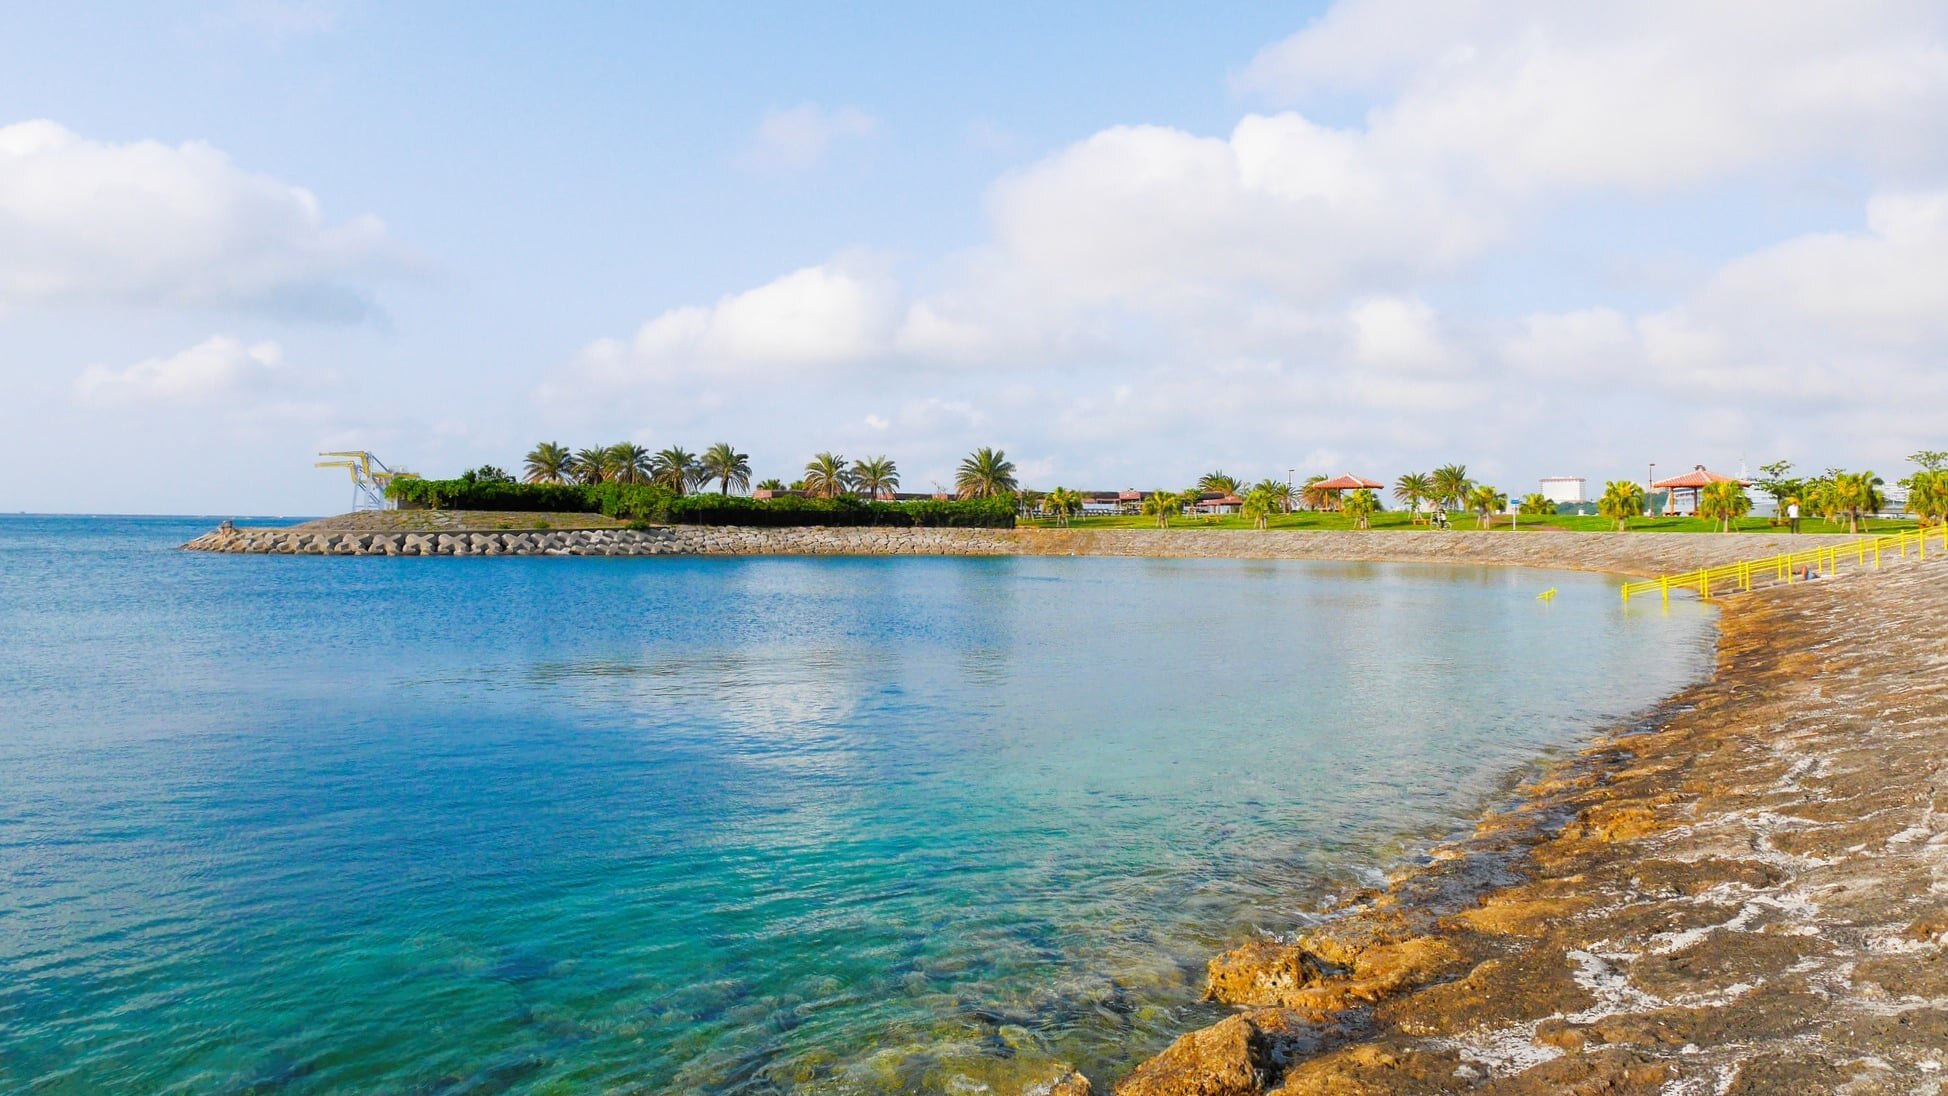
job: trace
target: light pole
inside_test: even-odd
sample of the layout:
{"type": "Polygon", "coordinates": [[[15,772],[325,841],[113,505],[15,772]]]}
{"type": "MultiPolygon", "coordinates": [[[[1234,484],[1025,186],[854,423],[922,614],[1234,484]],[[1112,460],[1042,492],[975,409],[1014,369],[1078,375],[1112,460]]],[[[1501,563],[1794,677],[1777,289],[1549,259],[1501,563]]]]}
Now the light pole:
{"type": "Polygon", "coordinates": [[[1648,518],[1653,516],[1651,499],[1653,490],[1652,486],[1655,482],[1655,461],[1649,463],[1649,470],[1647,476],[1645,496],[1646,502],[1644,516],[1648,518]]]}
{"type": "Polygon", "coordinates": [[[1289,514],[1292,512],[1293,504],[1292,490],[1294,479],[1295,469],[1288,467],[1288,490],[1284,502],[1285,511],[1289,514]]]}

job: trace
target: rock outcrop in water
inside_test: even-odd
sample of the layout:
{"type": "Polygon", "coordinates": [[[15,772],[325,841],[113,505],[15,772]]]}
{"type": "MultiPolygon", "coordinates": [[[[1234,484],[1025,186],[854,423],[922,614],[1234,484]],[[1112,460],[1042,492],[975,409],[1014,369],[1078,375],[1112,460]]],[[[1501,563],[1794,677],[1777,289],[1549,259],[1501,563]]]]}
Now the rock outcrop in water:
{"type": "Polygon", "coordinates": [[[1124,1096],[1381,1096],[1387,1094],[1721,1093],[1939,1093],[1948,1074],[1948,559],[1730,599],[1717,679],[1679,696],[1655,721],[1602,743],[1526,791],[1520,805],[1484,819],[1473,837],[1349,906],[1337,920],[1286,941],[1253,941],[1211,962],[1209,994],[1245,1011],[1176,1042],[1115,1087],[1124,1096]]]}

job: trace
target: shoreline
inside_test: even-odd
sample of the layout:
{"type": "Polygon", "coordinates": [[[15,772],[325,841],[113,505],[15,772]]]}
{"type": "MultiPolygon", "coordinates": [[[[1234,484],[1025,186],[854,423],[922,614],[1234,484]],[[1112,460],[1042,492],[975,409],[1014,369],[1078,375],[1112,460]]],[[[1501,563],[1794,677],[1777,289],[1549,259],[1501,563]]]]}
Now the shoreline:
{"type": "MultiPolygon", "coordinates": [[[[1113,1089],[1122,1096],[1630,1092],[1928,1091],[1948,1067],[1948,654],[1948,563],[1934,560],[1725,599],[1716,671],[1636,723],[1605,734],[1484,813],[1474,830],[1302,932],[1249,942],[1211,960],[1208,998],[1238,1010],[1217,1025],[1191,1032],[1129,1073],[1113,1089]]],[[[1056,1093],[1089,1091],[1076,1076],[1056,1093]]]]}

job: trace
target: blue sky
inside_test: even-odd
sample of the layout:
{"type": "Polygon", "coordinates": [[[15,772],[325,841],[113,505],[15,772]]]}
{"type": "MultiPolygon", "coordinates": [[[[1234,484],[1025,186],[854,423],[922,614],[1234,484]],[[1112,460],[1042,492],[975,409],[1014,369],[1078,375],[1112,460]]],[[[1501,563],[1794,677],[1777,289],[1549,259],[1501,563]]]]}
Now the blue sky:
{"type": "Polygon", "coordinates": [[[342,508],[343,485],[308,467],[315,449],[360,447],[434,475],[485,461],[513,467],[533,441],[735,444],[786,480],[817,450],[890,454],[921,489],[975,445],[1004,445],[1036,486],[1168,486],[1218,466],[1251,477],[1298,469],[1385,476],[1458,459],[1517,493],[1541,475],[1638,476],[1645,467],[1778,459],[1902,472],[1905,452],[1942,445],[1948,233],[1948,33],[1932,4],[1636,6],[1622,12],[1514,2],[1486,11],[1378,0],[1287,6],[570,5],[547,9],[242,0],[201,6],[27,5],[0,38],[0,450],[16,469],[0,510],[310,513],[342,508]]]}

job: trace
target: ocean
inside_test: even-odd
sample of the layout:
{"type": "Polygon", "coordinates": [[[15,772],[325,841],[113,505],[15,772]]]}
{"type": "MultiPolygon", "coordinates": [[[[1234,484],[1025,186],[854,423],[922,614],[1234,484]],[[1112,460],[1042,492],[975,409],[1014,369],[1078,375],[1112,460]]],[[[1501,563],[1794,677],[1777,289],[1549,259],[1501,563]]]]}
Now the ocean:
{"type": "Polygon", "coordinates": [[[1715,636],[1710,610],[1690,602],[1624,614],[1607,576],[1472,567],[1112,558],[346,558],[219,555],[175,551],[213,518],[0,517],[0,1090],[51,1093],[1012,1092],[1066,1061],[1104,1082],[1218,1012],[1198,1002],[1204,961],[1256,932],[1286,932],[1468,822],[1525,770],[1708,674],[1715,636]]]}

